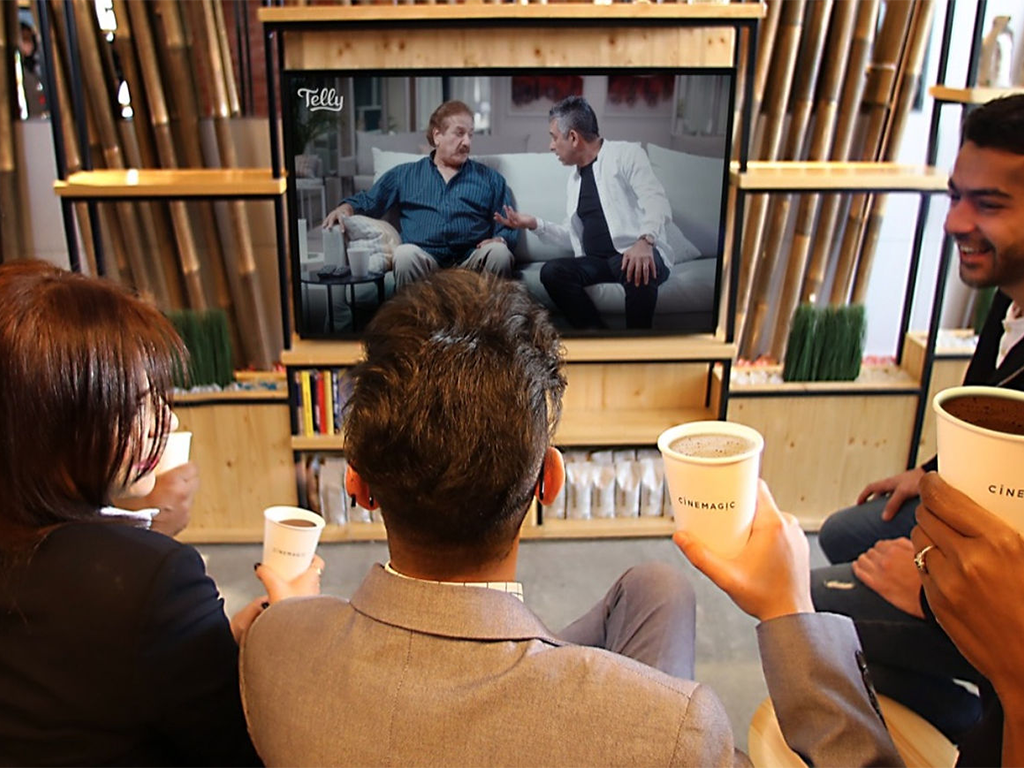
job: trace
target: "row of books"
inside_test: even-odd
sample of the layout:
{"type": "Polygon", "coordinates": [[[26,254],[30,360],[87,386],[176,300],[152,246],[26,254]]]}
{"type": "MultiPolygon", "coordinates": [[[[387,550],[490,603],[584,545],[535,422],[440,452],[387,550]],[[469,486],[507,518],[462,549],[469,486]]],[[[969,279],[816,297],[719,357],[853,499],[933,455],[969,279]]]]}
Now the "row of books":
{"type": "Polygon", "coordinates": [[[342,411],[351,394],[352,388],[351,381],[344,369],[333,368],[331,369],[302,369],[293,372],[293,381],[297,394],[293,406],[292,434],[299,436],[332,435],[340,434],[342,422],[342,411]]]}

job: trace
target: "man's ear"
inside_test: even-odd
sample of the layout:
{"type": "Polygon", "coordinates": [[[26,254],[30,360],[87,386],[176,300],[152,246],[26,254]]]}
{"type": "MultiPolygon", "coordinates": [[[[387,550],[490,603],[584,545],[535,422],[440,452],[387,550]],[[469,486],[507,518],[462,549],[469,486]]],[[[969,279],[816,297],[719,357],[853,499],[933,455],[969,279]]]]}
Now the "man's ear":
{"type": "Polygon", "coordinates": [[[353,468],[350,463],[346,468],[345,483],[346,492],[356,504],[368,510],[374,510],[379,506],[371,493],[369,486],[353,468]]]}
{"type": "Polygon", "coordinates": [[[549,446],[546,451],[541,470],[541,475],[536,486],[536,494],[539,504],[548,505],[552,503],[564,487],[565,477],[564,459],[560,451],[553,446],[549,446]]]}

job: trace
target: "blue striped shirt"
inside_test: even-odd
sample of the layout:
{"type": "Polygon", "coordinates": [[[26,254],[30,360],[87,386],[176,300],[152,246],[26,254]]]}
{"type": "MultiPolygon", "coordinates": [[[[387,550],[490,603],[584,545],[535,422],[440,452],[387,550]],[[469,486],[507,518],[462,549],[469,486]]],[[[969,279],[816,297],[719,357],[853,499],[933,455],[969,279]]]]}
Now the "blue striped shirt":
{"type": "Polygon", "coordinates": [[[512,204],[510,190],[500,173],[469,158],[454,176],[446,183],[433,161],[432,154],[418,161],[399,165],[386,172],[371,188],[344,199],[359,214],[380,218],[394,205],[398,205],[402,242],[415,244],[434,256],[442,266],[450,266],[465,259],[481,240],[503,236],[509,249],[514,251],[518,238],[518,230],[509,229],[493,221],[493,214],[512,204]]]}

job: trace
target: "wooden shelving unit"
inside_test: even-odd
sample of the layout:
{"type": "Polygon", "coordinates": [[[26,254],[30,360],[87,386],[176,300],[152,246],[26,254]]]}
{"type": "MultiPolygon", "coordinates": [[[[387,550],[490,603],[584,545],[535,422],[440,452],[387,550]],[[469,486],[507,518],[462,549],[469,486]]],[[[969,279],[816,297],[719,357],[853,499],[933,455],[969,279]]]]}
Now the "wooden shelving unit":
{"type": "Polygon", "coordinates": [[[168,199],[201,198],[263,198],[284,195],[286,188],[285,177],[274,178],[270,169],[254,169],[134,169],[81,171],[68,175],[67,179],[54,181],[53,188],[58,196],[75,200],[108,199],[143,199],[164,198],[168,199]]]}
{"type": "MultiPolygon", "coordinates": [[[[601,6],[577,3],[514,5],[289,6],[260,8],[259,15],[268,35],[276,35],[283,69],[290,71],[333,69],[384,71],[455,68],[713,68],[738,72],[742,29],[753,31],[767,10],[764,2],[727,4],[623,3],[601,6]]],[[[663,429],[681,422],[724,417],[728,391],[710,375],[715,365],[728,371],[737,351],[724,318],[715,334],[610,339],[572,338],[564,340],[568,386],[555,442],[562,447],[653,446],[663,429]]],[[[523,538],[565,538],[611,536],[664,536],[673,530],[670,518],[623,518],[584,520],[543,520],[524,526],[523,538]]],[[[294,339],[281,358],[287,370],[346,368],[358,362],[363,352],[358,342],[294,339]]],[[[326,528],[325,541],[384,538],[383,526],[353,523],[326,528]]],[[[344,446],[341,435],[292,436],[290,445],[295,452],[337,451],[344,446]]],[[[719,299],[723,318],[733,313],[724,279],[719,299]]],[[[754,50],[747,50],[747,81],[753,83],[754,50]]],[[[744,114],[742,146],[747,146],[750,118],[744,114]]]]}
{"type": "Polygon", "coordinates": [[[978,105],[983,104],[994,99],[1014,95],[1024,94],[1024,87],[1004,88],[972,87],[956,88],[943,85],[932,85],[927,92],[939,103],[952,103],[964,105],[978,105]]]}
{"type": "Polygon", "coordinates": [[[824,192],[847,191],[885,192],[946,192],[948,177],[945,171],[931,167],[882,162],[804,162],[782,161],[775,162],[751,161],[745,173],[739,171],[735,163],[731,173],[733,184],[746,192],[824,192]]]}

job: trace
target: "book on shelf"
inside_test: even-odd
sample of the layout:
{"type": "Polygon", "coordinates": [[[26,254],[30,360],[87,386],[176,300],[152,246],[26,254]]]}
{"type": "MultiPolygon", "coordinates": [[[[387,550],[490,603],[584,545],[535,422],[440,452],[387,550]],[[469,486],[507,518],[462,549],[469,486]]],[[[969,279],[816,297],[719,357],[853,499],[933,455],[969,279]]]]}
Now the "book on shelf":
{"type": "Polygon", "coordinates": [[[351,380],[343,368],[330,369],[301,369],[293,373],[295,396],[292,417],[293,434],[301,437],[339,435],[342,428],[342,414],[352,390],[351,380]]]}

